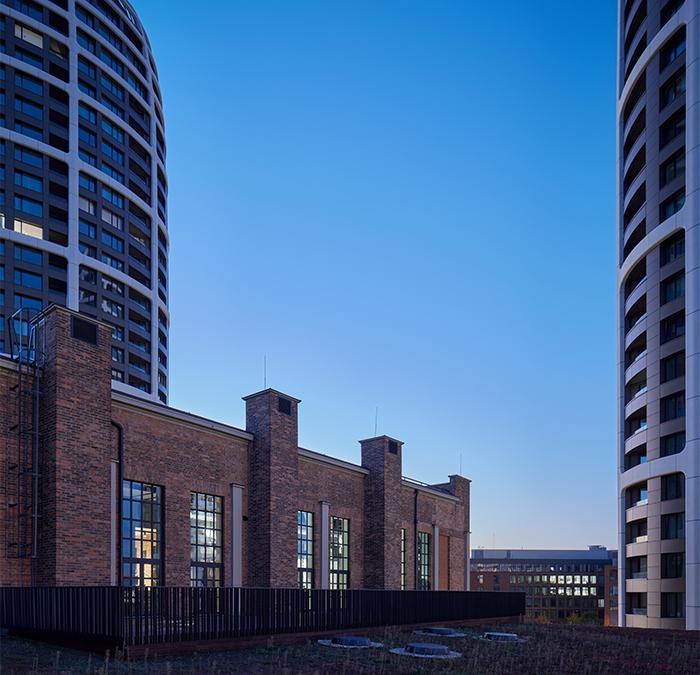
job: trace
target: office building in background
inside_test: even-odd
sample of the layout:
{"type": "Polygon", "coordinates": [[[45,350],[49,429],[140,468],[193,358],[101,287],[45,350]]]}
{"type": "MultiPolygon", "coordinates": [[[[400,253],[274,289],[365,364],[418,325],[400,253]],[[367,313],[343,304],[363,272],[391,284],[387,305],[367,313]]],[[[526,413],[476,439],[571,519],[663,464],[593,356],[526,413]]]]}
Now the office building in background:
{"type": "Polygon", "coordinates": [[[572,616],[610,626],[609,608],[617,603],[617,588],[614,571],[617,557],[616,552],[600,546],[591,546],[586,550],[492,549],[476,549],[472,551],[470,588],[475,591],[507,591],[524,592],[526,596],[526,615],[534,619],[556,622],[570,620],[572,616]]]}

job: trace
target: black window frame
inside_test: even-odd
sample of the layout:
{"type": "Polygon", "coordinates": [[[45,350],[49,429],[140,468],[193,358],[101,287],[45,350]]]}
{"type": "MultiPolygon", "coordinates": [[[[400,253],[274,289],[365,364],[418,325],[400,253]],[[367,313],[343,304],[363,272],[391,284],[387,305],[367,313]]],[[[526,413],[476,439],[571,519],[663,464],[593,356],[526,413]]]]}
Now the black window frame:
{"type": "Polygon", "coordinates": [[[406,566],[407,558],[407,533],[405,528],[401,528],[400,535],[400,590],[406,590],[407,586],[407,570],[406,566]]]}
{"type": "Polygon", "coordinates": [[[661,517],[661,540],[685,539],[685,512],[678,512],[680,513],[663,514],[661,517]]]}
{"type": "Polygon", "coordinates": [[[685,390],[677,392],[665,397],[661,398],[660,402],[661,422],[663,423],[668,421],[685,417],[686,411],[685,390]]]}
{"type": "Polygon", "coordinates": [[[660,286],[661,305],[666,304],[685,295],[685,270],[682,270],[662,280],[660,286]]]}
{"type": "Polygon", "coordinates": [[[417,590],[431,590],[431,578],[430,574],[431,560],[431,533],[419,531],[417,537],[417,590]]]}
{"type": "Polygon", "coordinates": [[[195,587],[222,587],[224,583],[224,498],[220,496],[191,490],[190,499],[190,586],[195,587]]]}
{"type": "Polygon", "coordinates": [[[664,318],[660,323],[660,343],[663,344],[677,338],[685,335],[685,329],[686,325],[685,318],[685,310],[681,310],[664,318]]]}
{"type": "Polygon", "coordinates": [[[661,477],[661,501],[664,501],[683,498],[685,495],[685,475],[680,472],[671,474],[667,474],[661,477]]]}
{"type": "Polygon", "coordinates": [[[661,450],[661,457],[669,456],[678,454],[684,450],[686,443],[686,435],[684,431],[674,433],[662,436],[660,440],[661,450]]]}
{"type": "Polygon", "coordinates": [[[314,512],[309,511],[297,510],[297,582],[299,588],[309,590],[314,588],[315,580],[314,557],[314,512]]]}
{"type": "Polygon", "coordinates": [[[123,586],[163,586],[163,573],[165,548],[164,533],[164,490],[163,486],[123,478],[122,486],[121,531],[121,573],[123,586]],[[151,555],[139,555],[139,544],[150,544],[151,555]],[[144,518],[145,505],[150,505],[151,518],[144,518]],[[147,491],[155,497],[146,503],[143,498],[147,491]],[[150,530],[150,536],[136,536],[138,531],[150,530]],[[147,575],[143,574],[146,565],[152,574],[147,575]],[[152,583],[144,583],[145,579],[150,579],[152,583]],[[135,494],[141,494],[139,499],[134,498],[135,494]],[[139,518],[132,517],[139,512],[139,518]]]}
{"type": "Polygon", "coordinates": [[[662,267],[685,255],[685,234],[683,230],[681,231],[663,241],[661,244],[661,267],[662,267]]]}
{"type": "Polygon", "coordinates": [[[684,576],[685,568],[685,559],[684,552],[679,552],[661,553],[661,579],[672,579],[681,578],[684,576]]]}
{"type": "Polygon", "coordinates": [[[686,360],[685,353],[685,349],[670,355],[661,360],[661,383],[669,382],[677,378],[685,376],[685,364],[686,360]]]}
{"type": "Polygon", "coordinates": [[[346,518],[335,516],[330,516],[329,541],[329,588],[332,590],[348,590],[350,586],[350,554],[349,550],[350,520],[346,518]]]}
{"type": "Polygon", "coordinates": [[[661,618],[684,618],[685,614],[685,602],[684,598],[685,594],[681,592],[661,592],[661,618]]]}

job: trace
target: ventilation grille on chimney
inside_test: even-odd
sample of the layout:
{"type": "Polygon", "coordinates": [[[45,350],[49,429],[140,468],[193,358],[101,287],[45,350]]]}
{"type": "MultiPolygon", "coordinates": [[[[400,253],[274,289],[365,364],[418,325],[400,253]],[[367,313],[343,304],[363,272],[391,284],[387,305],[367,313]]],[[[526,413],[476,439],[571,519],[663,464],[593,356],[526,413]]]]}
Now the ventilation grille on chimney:
{"type": "Polygon", "coordinates": [[[75,317],[71,317],[71,333],[72,337],[91,344],[96,345],[97,343],[97,324],[75,317]]]}
{"type": "Polygon", "coordinates": [[[287,415],[291,415],[292,409],[291,402],[289,399],[278,397],[278,408],[279,412],[287,415]]]}

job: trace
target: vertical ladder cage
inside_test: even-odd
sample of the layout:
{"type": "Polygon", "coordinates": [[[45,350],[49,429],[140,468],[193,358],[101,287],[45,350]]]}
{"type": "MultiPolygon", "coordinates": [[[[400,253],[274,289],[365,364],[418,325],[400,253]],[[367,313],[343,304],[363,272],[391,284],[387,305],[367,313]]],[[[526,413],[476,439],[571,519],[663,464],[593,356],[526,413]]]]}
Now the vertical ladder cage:
{"type": "Polygon", "coordinates": [[[8,435],[9,439],[5,477],[6,515],[6,554],[8,558],[21,559],[29,563],[19,566],[20,583],[37,584],[38,541],[40,505],[39,476],[41,438],[40,427],[40,401],[41,379],[45,356],[45,340],[44,323],[36,310],[21,307],[8,318],[8,331],[10,338],[10,353],[17,366],[16,381],[9,387],[8,416],[8,435]]]}

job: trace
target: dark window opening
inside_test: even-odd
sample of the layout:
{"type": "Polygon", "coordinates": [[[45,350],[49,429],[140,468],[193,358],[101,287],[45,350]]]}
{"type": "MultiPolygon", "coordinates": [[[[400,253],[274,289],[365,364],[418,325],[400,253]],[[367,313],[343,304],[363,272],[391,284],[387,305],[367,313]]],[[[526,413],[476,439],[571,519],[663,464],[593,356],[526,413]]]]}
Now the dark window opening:
{"type": "Polygon", "coordinates": [[[292,409],[291,400],[282,397],[278,397],[278,411],[282,413],[287,415],[291,415],[292,409]]]}
{"type": "Polygon", "coordinates": [[[75,317],[71,317],[71,336],[82,341],[95,345],[97,344],[97,324],[75,317]]]}

